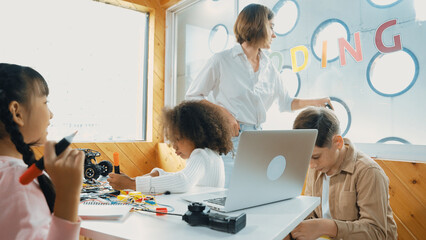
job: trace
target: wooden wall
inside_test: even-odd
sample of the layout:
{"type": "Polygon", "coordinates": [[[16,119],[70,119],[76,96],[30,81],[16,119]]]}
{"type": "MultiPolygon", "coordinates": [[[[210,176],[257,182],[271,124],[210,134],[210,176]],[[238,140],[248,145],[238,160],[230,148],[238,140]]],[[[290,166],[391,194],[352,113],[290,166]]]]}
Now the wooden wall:
{"type": "Polygon", "coordinates": [[[394,214],[394,218],[397,224],[398,230],[398,239],[403,240],[409,240],[414,239],[418,240],[426,238],[426,162],[409,162],[384,160],[376,159],[376,162],[382,167],[389,179],[390,183],[389,191],[390,197],[390,204],[394,214]]]}

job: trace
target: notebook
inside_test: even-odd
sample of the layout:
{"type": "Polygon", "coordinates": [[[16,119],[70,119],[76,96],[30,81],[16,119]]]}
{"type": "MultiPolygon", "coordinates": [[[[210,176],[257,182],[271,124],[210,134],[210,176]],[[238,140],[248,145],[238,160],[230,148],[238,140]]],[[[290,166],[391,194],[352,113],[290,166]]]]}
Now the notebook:
{"type": "Polygon", "coordinates": [[[132,205],[120,204],[113,204],[93,202],[84,202],[80,203],[78,211],[78,215],[84,220],[120,220],[126,217],[132,208],[132,205]]]}
{"type": "Polygon", "coordinates": [[[190,202],[202,202],[214,210],[222,212],[229,212],[292,198],[300,195],[302,191],[306,175],[313,150],[317,134],[317,129],[298,129],[296,130],[245,131],[241,134],[233,171],[230,181],[229,188],[225,191],[210,193],[188,194],[182,196],[183,199],[190,202]]]}

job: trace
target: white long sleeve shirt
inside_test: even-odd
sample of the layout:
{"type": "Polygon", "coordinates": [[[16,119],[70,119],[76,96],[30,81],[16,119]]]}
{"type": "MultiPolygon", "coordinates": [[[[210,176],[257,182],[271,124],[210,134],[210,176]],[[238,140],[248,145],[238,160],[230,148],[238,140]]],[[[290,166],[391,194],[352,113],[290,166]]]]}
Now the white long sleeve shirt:
{"type": "Polygon", "coordinates": [[[0,204],[0,208],[2,212],[0,215],[0,239],[35,239],[39,240],[44,239],[79,239],[80,226],[80,222],[71,222],[57,217],[51,214],[43,194],[36,179],[27,185],[23,185],[19,183],[19,178],[27,169],[27,165],[20,159],[4,156],[0,156],[0,193],[1,197],[0,204]]]}
{"type": "Polygon", "coordinates": [[[293,98],[289,96],[287,91],[284,87],[279,73],[275,68],[269,58],[261,51],[260,54],[259,71],[254,72],[240,44],[232,48],[221,52],[214,55],[207,63],[196,78],[191,83],[185,97],[186,100],[199,100],[206,99],[227,109],[238,121],[246,124],[259,125],[265,122],[266,118],[266,112],[277,99],[280,112],[287,111],[291,111],[291,105],[293,98]]]}
{"type": "Polygon", "coordinates": [[[176,172],[166,172],[162,169],[158,168],[154,168],[151,172],[159,171],[159,176],[157,177],[144,176],[136,177],[136,191],[147,193],[152,192],[159,193],[169,191],[173,193],[180,193],[188,191],[192,187],[196,185],[200,186],[219,187],[224,188],[225,177],[223,160],[218,153],[207,148],[202,149],[198,148],[193,151],[186,162],[186,166],[183,170],[176,172]]]}

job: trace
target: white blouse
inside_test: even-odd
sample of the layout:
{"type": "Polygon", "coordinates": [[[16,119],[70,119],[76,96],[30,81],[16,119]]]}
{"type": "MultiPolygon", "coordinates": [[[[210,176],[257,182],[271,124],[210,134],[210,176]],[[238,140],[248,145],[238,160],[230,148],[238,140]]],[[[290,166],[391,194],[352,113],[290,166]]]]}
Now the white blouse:
{"type": "Polygon", "coordinates": [[[136,177],[136,191],[147,193],[161,193],[167,191],[174,193],[182,193],[187,191],[192,187],[196,185],[200,186],[219,187],[224,188],[225,177],[223,160],[218,153],[207,148],[203,149],[199,148],[193,151],[186,162],[186,166],[183,170],[176,172],[166,172],[162,169],[158,168],[154,168],[151,172],[158,171],[160,176],[156,177],[144,176],[136,177]]]}
{"type": "Polygon", "coordinates": [[[291,111],[291,105],[293,98],[289,96],[278,71],[277,71],[268,57],[261,50],[260,55],[259,70],[255,73],[246,56],[243,51],[242,47],[238,44],[232,48],[221,52],[214,55],[207,63],[196,78],[191,83],[185,97],[186,100],[199,100],[206,99],[227,109],[239,122],[247,124],[259,125],[265,122],[266,118],[266,112],[277,99],[280,112],[287,111],[291,111]]]}

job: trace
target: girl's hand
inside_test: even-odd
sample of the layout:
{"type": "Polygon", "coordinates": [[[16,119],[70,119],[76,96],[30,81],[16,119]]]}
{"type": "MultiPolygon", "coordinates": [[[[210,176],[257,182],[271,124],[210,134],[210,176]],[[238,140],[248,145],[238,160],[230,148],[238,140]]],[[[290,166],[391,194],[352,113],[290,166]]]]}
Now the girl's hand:
{"type": "Polygon", "coordinates": [[[84,153],[76,149],[67,148],[64,152],[57,156],[54,149],[55,142],[49,141],[45,144],[44,162],[46,171],[49,175],[55,188],[56,192],[67,192],[80,193],[82,185],[83,180],[84,158],[84,153]]]}
{"type": "Polygon", "coordinates": [[[58,156],[56,155],[54,147],[55,143],[48,140],[45,145],[44,161],[45,169],[49,175],[55,188],[56,194],[54,210],[54,216],[73,222],[77,222],[79,220],[78,215],[78,208],[80,201],[80,195],[83,179],[83,174],[84,152],[77,150],[68,148],[58,156]]]}
{"type": "Polygon", "coordinates": [[[129,177],[123,173],[119,174],[111,173],[108,176],[110,177],[106,180],[109,182],[110,186],[116,190],[130,189],[135,190],[136,190],[136,185],[135,180],[129,177]]]}

